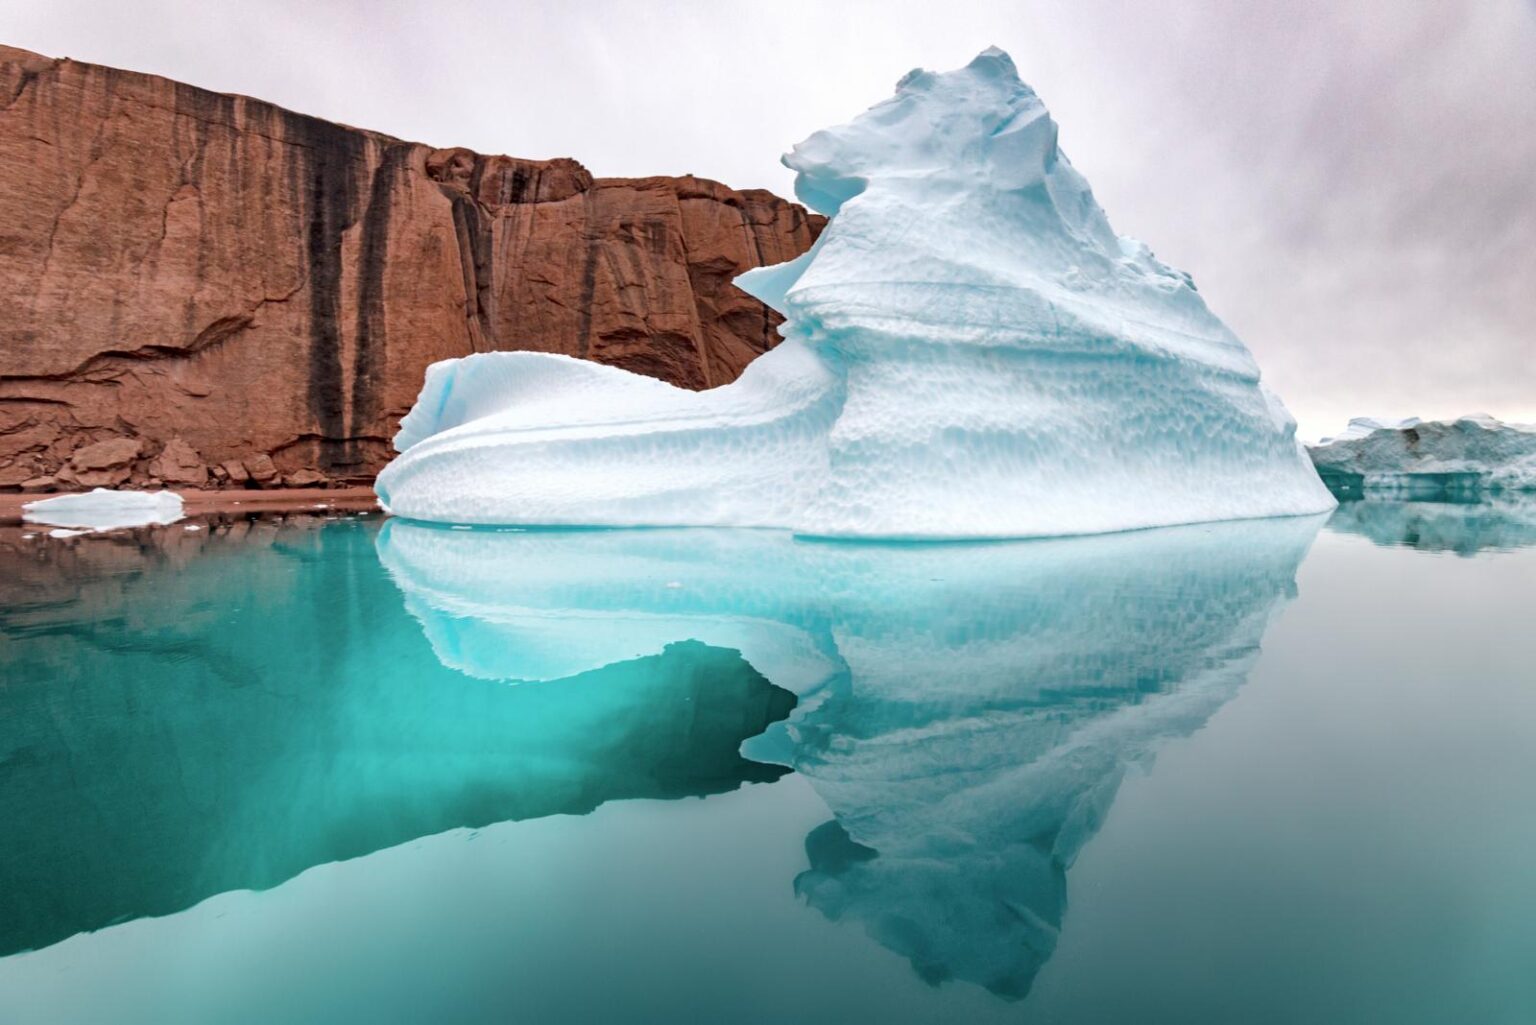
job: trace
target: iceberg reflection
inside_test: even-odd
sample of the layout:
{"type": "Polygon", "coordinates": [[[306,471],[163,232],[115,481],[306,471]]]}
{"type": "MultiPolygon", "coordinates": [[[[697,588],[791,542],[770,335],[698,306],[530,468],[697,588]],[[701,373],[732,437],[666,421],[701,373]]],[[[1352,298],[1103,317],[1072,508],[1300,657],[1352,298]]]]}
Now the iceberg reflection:
{"type": "Polygon", "coordinates": [[[1446,552],[1469,555],[1488,550],[1505,551],[1536,545],[1536,495],[1508,495],[1468,502],[1374,499],[1343,502],[1327,523],[1332,530],[1364,536],[1378,545],[1408,547],[1421,551],[1446,552]]]}
{"type": "Polygon", "coordinates": [[[1148,761],[1160,741],[1198,730],[1245,680],[1270,617],[1294,592],[1295,572],[1322,521],[1314,518],[1223,523],[1071,539],[960,545],[840,544],[799,540],[783,533],[740,531],[457,531],[393,520],[380,534],[379,553],[443,662],[475,676],[545,679],[656,652],[683,638],[738,650],[755,669],[801,698],[793,715],[742,745],[748,758],[791,766],[808,779],[836,816],[805,842],[811,866],[795,882],[796,891],[830,919],[858,920],[875,940],[908,959],[925,980],[966,979],[1007,998],[1023,997],[1054,948],[1066,903],[1065,871],[1102,822],[1128,764],[1148,761]]]}

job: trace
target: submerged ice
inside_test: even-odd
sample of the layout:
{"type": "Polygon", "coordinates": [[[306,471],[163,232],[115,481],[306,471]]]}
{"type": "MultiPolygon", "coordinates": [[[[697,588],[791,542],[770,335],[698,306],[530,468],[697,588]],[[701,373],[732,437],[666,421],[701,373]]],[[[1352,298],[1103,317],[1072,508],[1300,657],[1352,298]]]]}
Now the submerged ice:
{"type": "Polygon", "coordinates": [[[378,495],[390,512],[413,519],[480,524],[695,525],[769,526],[826,536],[936,538],[1077,534],[1210,520],[1315,513],[1333,505],[1297,441],[1289,413],[1260,384],[1258,367],[1240,341],[1211,313],[1187,276],[1158,262],[1142,243],[1115,235],[1087,184],[1057,147],[1055,122],[1003,52],[992,48],[956,72],[907,74],[892,97],[842,126],[815,133],[786,156],[801,201],[832,218],[814,248],[792,262],[748,272],[736,283],[784,315],[783,341],[730,385],[697,394],[625,371],[541,353],[485,353],[435,364],[394,442],[401,454],[378,479],[378,495]]]}

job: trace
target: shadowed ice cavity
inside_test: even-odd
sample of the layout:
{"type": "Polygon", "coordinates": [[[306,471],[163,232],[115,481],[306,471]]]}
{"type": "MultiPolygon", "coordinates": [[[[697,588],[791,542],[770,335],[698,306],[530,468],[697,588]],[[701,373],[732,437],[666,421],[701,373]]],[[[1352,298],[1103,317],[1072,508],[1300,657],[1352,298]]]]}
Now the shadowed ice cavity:
{"type": "Polygon", "coordinates": [[[1481,496],[1475,501],[1436,501],[1371,498],[1344,502],[1327,522],[1331,530],[1362,535],[1378,545],[1407,547],[1429,552],[1454,552],[1467,557],[1483,551],[1506,551],[1536,545],[1536,495],[1508,494],[1489,499],[1481,496]]]}
{"type": "Polygon", "coordinates": [[[271,887],[314,865],[361,855],[447,829],[591,810],[606,800],[710,795],[787,771],[741,758],[740,743],[787,714],[795,701],[732,653],[676,637],[633,660],[585,665],[568,679],[515,686],[467,678],[442,666],[401,607],[399,593],[377,564],[370,527],[355,523],[306,528],[240,521],[195,533],[176,531],[82,539],[69,546],[0,548],[0,955],[36,948],[120,921],[175,912],[222,891],[271,887]]]}
{"type": "Polygon", "coordinates": [[[454,531],[393,520],[379,536],[379,553],[443,662],[474,676],[532,679],[568,675],[591,665],[644,656],[684,637],[736,649],[770,680],[801,697],[792,717],[743,745],[748,757],[792,766],[808,779],[836,816],[806,839],[810,867],[795,880],[795,890],[829,918],[854,920],[931,982],[960,977],[1008,998],[1023,997],[1054,948],[1066,904],[1065,871],[1101,823],[1128,764],[1148,762],[1159,741],[1195,732],[1244,682],[1269,619],[1293,592],[1295,572],[1322,520],[1313,518],[1213,524],[1085,538],[963,545],[890,545],[808,542],[770,531],[454,531]]]}

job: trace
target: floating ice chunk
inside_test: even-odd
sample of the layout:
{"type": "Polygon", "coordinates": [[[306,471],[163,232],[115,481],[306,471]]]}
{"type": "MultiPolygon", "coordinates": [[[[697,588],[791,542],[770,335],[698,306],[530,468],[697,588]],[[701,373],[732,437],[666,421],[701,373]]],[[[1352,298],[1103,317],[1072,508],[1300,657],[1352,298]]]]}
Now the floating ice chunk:
{"type": "Polygon", "coordinates": [[[1323,477],[1341,491],[1360,491],[1403,497],[1439,497],[1443,494],[1474,496],[1489,493],[1536,491],[1536,425],[1506,423],[1485,414],[1474,414],[1447,421],[1353,419],[1344,433],[1310,448],[1310,455],[1323,477]]]}
{"type": "Polygon", "coordinates": [[[101,531],[148,525],[168,525],[183,518],[183,499],[172,491],[147,492],[125,491],[98,488],[88,493],[65,495],[28,503],[23,506],[24,521],[90,531],[101,531]]]}
{"type": "Polygon", "coordinates": [[[1289,413],[1260,386],[1258,368],[1240,341],[1211,313],[1187,276],[1160,263],[1143,243],[1116,236],[1088,186],[1057,147],[1057,126],[1002,51],[990,48],[965,68],[942,74],[914,70],[890,98],[847,124],[815,133],[786,156],[801,200],[833,218],[813,248],[794,261],[745,273],[736,284],[785,315],[783,344],[756,360],[734,384],[697,394],[624,371],[543,353],[488,353],[435,364],[394,442],[401,454],[377,480],[386,510],[419,520],[481,524],[770,526],[830,537],[950,538],[1082,534],[1198,521],[1315,513],[1334,505],[1299,445],[1289,413]]]}

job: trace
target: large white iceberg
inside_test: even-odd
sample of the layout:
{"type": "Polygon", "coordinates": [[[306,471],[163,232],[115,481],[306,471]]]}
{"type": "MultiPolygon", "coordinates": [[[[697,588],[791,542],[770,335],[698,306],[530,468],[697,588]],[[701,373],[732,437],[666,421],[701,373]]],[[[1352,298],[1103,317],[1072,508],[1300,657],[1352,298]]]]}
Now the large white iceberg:
{"type": "Polygon", "coordinates": [[[1536,491],[1536,425],[1506,423],[1485,414],[1474,414],[1451,421],[1353,419],[1344,433],[1313,446],[1309,452],[1320,473],[1343,491],[1359,490],[1383,495],[1413,497],[1474,496],[1489,493],[1536,491]]]}
{"type": "Polygon", "coordinates": [[[24,520],[28,522],[76,529],[84,532],[109,530],[150,525],[169,525],[183,518],[183,501],[180,495],[170,491],[146,492],[125,491],[97,488],[89,492],[64,495],[28,503],[23,506],[24,520]]]}
{"type": "Polygon", "coordinates": [[[957,72],[910,72],[892,97],[842,126],[815,133],[786,156],[800,200],[833,219],[811,251],[791,262],[746,273],[736,283],[786,316],[783,341],[730,385],[697,394],[627,372],[549,354],[493,352],[435,364],[394,442],[401,455],[378,477],[378,495],[388,511],[413,519],[480,524],[695,525],[772,526],[825,536],[943,538],[1079,534],[1199,521],[1315,513],[1334,504],[1294,436],[1294,421],[1260,384],[1258,367],[1240,341],[1211,313],[1187,276],[1158,262],[1144,244],[1115,235],[1085,181],[1057,148],[1057,126],[1004,52],[990,48],[957,72]]]}

